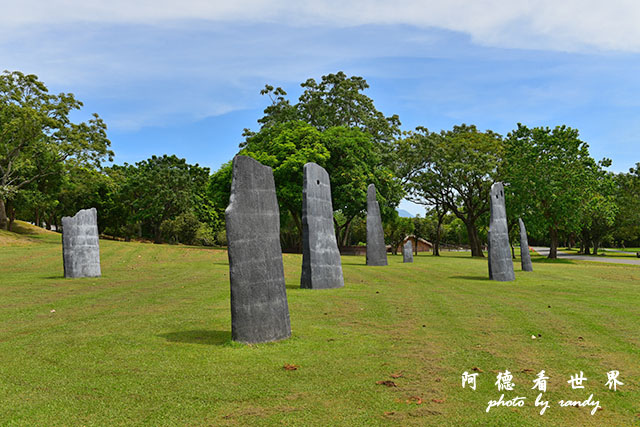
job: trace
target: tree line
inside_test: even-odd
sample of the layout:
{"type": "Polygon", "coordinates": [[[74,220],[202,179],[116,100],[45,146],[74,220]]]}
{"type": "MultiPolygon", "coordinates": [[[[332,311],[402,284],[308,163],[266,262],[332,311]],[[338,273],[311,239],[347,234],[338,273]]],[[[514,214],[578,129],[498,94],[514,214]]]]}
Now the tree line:
{"type": "MultiPolygon", "coordinates": [[[[561,245],[579,246],[583,253],[596,253],[603,244],[640,247],[640,163],[627,173],[609,173],[610,159],[593,160],[578,131],[566,126],[530,128],[520,124],[505,136],[464,124],[434,133],[424,126],[403,133],[398,115],[386,116],[376,109],[373,100],[364,93],[369,86],[364,78],[339,72],[301,83],[303,92],[295,103],[282,88],[266,85],[261,93],[269,99],[256,131],[245,129],[238,153],[250,156],[273,169],[281,215],[282,244],[285,249],[300,250],[301,242],[302,171],[304,163],[315,162],[327,169],[331,179],[335,229],[340,247],[366,244],[366,192],[368,184],[375,183],[388,242],[394,249],[409,233],[434,242],[434,255],[444,243],[469,246],[472,256],[483,256],[489,212],[489,188],[494,181],[504,181],[510,229],[517,243],[517,218],[524,219],[533,242],[550,245],[552,259],[561,245]],[[425,206],[427,214],[422,218],[399,218],[396,208],[403,198],[425,206]]],[[[215,172],[172,155],[155,156],[131,165],[105,165],[114,159],[104,122],[95,114],[89,122],[73,123],[69,115],[83,106],[72,94],[52,95],[36,76],[7,71],[0,75],[0,228],[8,229],[16,218],[57,229],[62,216],[72,215],[81,208],[93,206],[99,210],[99,227],[101,234],[124,239],[141,238],[159,242],[213,245],[225,245],[224,210],[228,204],[231,178],[231,161],[225,163],[215,172]]]]}

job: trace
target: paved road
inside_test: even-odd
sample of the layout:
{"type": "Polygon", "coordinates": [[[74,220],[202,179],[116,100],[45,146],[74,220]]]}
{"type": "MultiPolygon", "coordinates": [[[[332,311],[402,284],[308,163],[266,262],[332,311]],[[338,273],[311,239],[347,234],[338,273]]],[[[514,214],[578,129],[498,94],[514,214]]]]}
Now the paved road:
{"type": "MultiPolygon", "coordinates": [[[[585,255],[577,255],[565,253],[558,251],[558,258],[568,259],[573,260],[579,260],[595,262],[623,264],[640,265],[640,258],[613,258],[597,257],[585,255]]],[[[550,248],[546,247],[532,247],[537,253],[543,256],[548,256],[550,248]]]]}

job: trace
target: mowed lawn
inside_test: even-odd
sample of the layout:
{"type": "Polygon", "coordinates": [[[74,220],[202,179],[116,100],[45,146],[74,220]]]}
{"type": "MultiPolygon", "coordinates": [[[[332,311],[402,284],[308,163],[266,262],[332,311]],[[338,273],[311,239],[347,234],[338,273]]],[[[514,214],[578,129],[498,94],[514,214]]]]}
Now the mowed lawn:
{"type": "Polygon", "coordinates": [[[444,253],[441,258],[420,254],[413,264],[403,264],[401,256],[390,256],[388,267],[366,267],[364,257],[342,257],[346,288],[318,291],[299,289],[301,255],[284,254],[284,260],[293,338],[281,342],[249,346],[230,342],[229,278],[227,256],[224,250],[101,240],[102,278],[64,280],[59,234],[46,234],[11,240],[6,232],[0,250],[0,425],[397,425],[640,425],[640,267],[632,266],[534,259],[534,273],[521,272],[517,262],[515,282],[503,283],[488,281],[486,259],[473,259],[466,253],[444,253]],[[502,395],[494,384],[499,370],[513,373],[514,390],[505,392],[505,399],[526,396],[524,408],[499,407],[486,412],[487,403],[502,395]],[[541,369],[550,377],[545,399],[552,404],[542,417],[534,404],[537,394],[532,381],[541,369]],[[591,393],[603,408],[591,416],[592,407],[558,407],[558,400],[586,400],[591,393]],[[621,385],[615,393],[605,386],[607,371],[619,369],[621,385]],[[461,387],[462,372],[479,373],[477,391],[461,387]],[[567,380],[582,370],[587,379],[584,389],[572,390],[567,380]],[[284,370],[284,364],[296,365],[297,370],[284,370]]]}

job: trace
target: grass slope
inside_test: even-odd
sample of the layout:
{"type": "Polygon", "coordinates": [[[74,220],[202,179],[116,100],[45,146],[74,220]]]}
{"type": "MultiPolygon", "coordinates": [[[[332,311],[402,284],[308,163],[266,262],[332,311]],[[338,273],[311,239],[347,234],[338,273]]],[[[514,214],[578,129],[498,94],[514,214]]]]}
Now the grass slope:
{"type": "Polygon", "coordinates": [[[389,267],[365,267],[363,257],[343,257],[345,289],[319,291],[299,290],[301,255],[284,254],[293,338],[277,343],[247,346],[230,342],[229,284],[226,251],[201,248],[101,241],[102,278],[63,280],[60,236],[49,233],[37,236],[35,244],[0,246],[0,424],[18,425],[276,425],[631,425],[640,421],[640,267],[574,262],[535,262],[533,273],[516,272],[516,283],[488,282],[486,260],[469,258],[468,254],[420,255],[409,266],[391,255],[389,267]],[[527,396],[525,408],[497,408],[486,414],[487,401],[499,398],[495,374],[506,369],[514,373],[515,390],[504,397],[527,396]],[[553,404],[542,417],[533,404],[538,393],[531,389],[536,374],[543,368],[550,378],[545,398],[553,404]],[[559,408],[559,399],[585,400],[591,393],[604,409],[591,416],[589,408],[559,408]],[[461,388],[461,373],[479,368],[477,391],[461,388]],[[619,369],[623,385],[616,393],[605,388],[607,370],[619,369]],[[566,381],[581,370],[588,379],[583,390],[572,390],[566,381]],[[376,381],[393,381],[398,387],[379,386],[376,381]],[[292,372],[283,369],[284,363],[300,367],[292,372]]]}
{"type": "Polygon", "coordinates": [[[25,245],[33,243],[46,236],[54,236],[58,234],[22,221],[16,220],[13,224],[11,232],[0,229],[0,247],[5,246],[25,245]]]}

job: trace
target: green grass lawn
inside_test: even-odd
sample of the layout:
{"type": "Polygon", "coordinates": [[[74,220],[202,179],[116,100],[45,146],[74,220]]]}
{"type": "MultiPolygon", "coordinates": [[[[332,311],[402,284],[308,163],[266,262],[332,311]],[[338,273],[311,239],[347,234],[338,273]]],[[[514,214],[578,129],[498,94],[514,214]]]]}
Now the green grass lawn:
{"type": "Polygon", "coordinates": [[[635,252],[640,252],[640,248],[634,247],[630,247],[632,248],[613,248],[613,249],[621,251],[630,252],[637,253],[635,252]]]}
{"type": "MultiPolygon", "coordinates": [[[[615,252],[610,250],[606,250],[602,248],[600,248],[597,255],[590,254],[586,256],[604,257],[611,258],[618,258],[637,259],[636,251],[633,251],[629,249],[624,250],[620,249],[615,249],[615,251],[624,251],[622,252],[615,252]]],[[[559,251],[570,254],[575,255],[579,255],[579,248],[570,248],[572,249],[564,248],[559,248],[559,251]]]]}
{"type": "Polygon", "coordinates": [[[0,425],[323,425],[632,425],[640,423],[640,267],[567,261],[545,262],[534,256],[534,273],[524,273],[516,263],[516,282],[502,283],[488,281],[486,259],[473,259],[466,254],[444,252],[441,258],[420,254],[413,264],[403,264],[401,256],[390,256],[388,267],[366,267],[364,257],[343,257],[345,289],[317,291],[299,289],[301,255],[284,254],[284,260],[293,337],[282,342],[248,346],[230,342],[229,277],[226,251],[191,247],[101,241],[102,278],[64,280],[59,234],[38,234],[23,240],[0,235],[0,338],[0,425]],[[501,395],[494,384],[498,372],[507,369],[514,374],[515,390],[505,392],[505,398],[527,397],[523,408],[498,407],[486,413],[487,404],[501,395]],[[542,417],[534,406],[533,379],[543,368],[550,378],[546,398],[552,405],[542,417]],[[592,393],[603,409],[590,416],[591,408],[558,407],[558,400],[585,400],[592,393]],[[619,370],[623,384],[616,393],[605,388],[606,371],[619,370]],[[477,391],[461,387],[462,372],[479,372],[477,391]],[[567,381],[581,370],[588,379],[583,390],[572,390],[567,381]],[[378,381],[392,381],[397,387],[382,386],[378,381]],[[283,364],[297,365],[297,370],[284,370],[283,364]]]}

